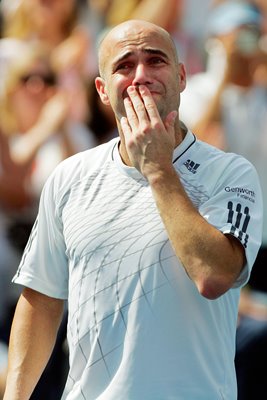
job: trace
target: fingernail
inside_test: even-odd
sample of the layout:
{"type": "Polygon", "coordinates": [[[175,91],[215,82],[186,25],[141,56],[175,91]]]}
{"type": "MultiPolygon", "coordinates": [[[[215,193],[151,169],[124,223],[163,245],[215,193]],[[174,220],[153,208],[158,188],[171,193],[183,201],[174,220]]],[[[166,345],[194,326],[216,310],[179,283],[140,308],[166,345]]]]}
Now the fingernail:
{"type": "Polygon", "coordinates": [[[127,90],[129,93],[133,93],[135,90],[134,86],[129,86],[127,89],[127,90]]]}

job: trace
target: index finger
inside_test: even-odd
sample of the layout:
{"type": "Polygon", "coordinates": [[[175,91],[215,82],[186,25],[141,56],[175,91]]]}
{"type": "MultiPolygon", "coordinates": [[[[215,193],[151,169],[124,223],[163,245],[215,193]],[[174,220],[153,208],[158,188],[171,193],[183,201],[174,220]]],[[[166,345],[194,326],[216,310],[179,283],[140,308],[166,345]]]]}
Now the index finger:
{"type": "Polygon", "coordinates": [[[157,106],[154,100],[152,95],[149,90],[145,85],[140,85],[139,90],[139,92],[142,98],[145,108],[151,122],[154,119],[161,119],[159,114],[157,106]]]}

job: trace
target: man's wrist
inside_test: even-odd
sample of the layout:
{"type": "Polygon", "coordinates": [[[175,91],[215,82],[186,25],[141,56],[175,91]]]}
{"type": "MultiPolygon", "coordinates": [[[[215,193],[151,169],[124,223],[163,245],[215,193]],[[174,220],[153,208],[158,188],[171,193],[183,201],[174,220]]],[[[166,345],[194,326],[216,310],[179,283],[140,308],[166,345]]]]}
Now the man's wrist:
{"type": "Polygon", "coordinates": [[[163,188],[164,186],[168,186],[173,184],[177,185],[177,181],[179,181],[179,178],[176,171],[173,166],[169,167],[171,168],[161,169],[155,172],[152,172],[146,176],[147,179],[151,187],[155,188],[156,189],[159,187],[163,188]]]}

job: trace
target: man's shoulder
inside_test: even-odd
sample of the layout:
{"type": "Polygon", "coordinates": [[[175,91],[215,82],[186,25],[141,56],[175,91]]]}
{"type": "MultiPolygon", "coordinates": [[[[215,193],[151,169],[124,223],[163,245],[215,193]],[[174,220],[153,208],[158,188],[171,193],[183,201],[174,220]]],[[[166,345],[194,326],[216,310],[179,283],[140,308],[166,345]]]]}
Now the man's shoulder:
{"type": "Polygon", "coordinates": [[[253,168],[252,164],[243,156],[239,154],[231,152],[227,152],[214,146],[200,140],[196,140],[196,152],[198,152],[200,157],[207,165],[212,164],[218,167],[220,166],[224,167],[227,165],[235,167],[239,164],[242,165],[248,164],[247,165],[253,168]]]}
{"type": "Polygon", "coordinates": [[[107,160],[113,149],[116,145],[118,141],[118,138],[114,138],[108,142],[91,148],[75,154],[72,156],[62,161],[58,166],[55,171],[60,172],[58,171],[67,172],[72,170],[73,172],[79,170],[85,173],[91,169],[91,168],[96,166],[100,166],[107,160]]]}
{"type": "Polygon", "coordinates": [[[240,180],[245,181],[249,184],[254,180],[258,180],[257,172],[251,162],[241,155],[234,153],[226,152],[197,139],[195,145],[185,165],[188,170],[195,174],[190,174],[192,180],[196,180],[203,183],[206,186],[210,186],[212,187],[225,182],[236,180],[236,181],[240,180]]]}
{"type": "Polygon", "coordinates": [[[112,151],[115,147],[118,141],[118,138],[114,138],[108,142],[81,152],[77,153],[70,157],[62,161],[54,170],[46,182],[46,186],[54,185],[58,190],[69,187],[74,183],[76,183],[82,180],[87,177],[95,171],[103,167],[108,160],[111,160],[112,155],[112,151]]]}

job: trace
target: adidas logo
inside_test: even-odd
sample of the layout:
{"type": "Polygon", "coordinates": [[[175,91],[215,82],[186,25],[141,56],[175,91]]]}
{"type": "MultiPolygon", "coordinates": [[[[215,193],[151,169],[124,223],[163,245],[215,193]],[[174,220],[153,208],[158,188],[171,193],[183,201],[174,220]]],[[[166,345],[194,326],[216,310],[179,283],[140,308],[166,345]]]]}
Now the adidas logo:
{"type": "Polygon", "coordinates": [[[198,168],[200,165],[201,164],[195,163],[195,162],[188,159],[184,164],[188,170],[194,174],[196,173],[198,168]]]}

